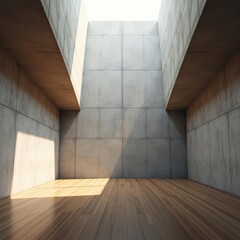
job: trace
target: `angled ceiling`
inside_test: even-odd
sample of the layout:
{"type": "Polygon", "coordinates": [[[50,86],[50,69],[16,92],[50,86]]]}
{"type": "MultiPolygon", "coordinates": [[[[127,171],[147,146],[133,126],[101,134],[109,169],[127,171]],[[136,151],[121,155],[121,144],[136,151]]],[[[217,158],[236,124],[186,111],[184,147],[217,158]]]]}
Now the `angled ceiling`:
{"type": "Polygon", "coordinates": [[[186,109],[197,95],[198,95],[217,74],[240,49],[240,0],[208,0],[203,11],[193,36],[184,59],[167,105],[168,110],[186,109]]]}
{"type": "Polygon", "coordinates": [[[0,44],[8,50],[8,51],[28,74],[52,100],[60,109],[64,109],[79,110],[79,104],[64,62],[55,38],[48,20],[43,8],[41,1],[33,0],[5,0],[0,2],[0,44]]]}

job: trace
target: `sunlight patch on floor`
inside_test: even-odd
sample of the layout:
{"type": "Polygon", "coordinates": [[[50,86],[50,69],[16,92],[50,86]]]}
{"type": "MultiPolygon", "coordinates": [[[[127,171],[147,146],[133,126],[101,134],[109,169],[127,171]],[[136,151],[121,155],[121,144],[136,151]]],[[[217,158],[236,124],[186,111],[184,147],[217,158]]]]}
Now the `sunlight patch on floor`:
{"type": "Polygon", "coordinates": [[[23,199],[44,198],[67,197],[95,196],[100,195],[102,194],[109,181],[109,178],[102,178],[100,179],[62,179],[53,181],[36,187],[30,189],[26,191],[15,194],[11,196],[11,199],[23,199]]]}

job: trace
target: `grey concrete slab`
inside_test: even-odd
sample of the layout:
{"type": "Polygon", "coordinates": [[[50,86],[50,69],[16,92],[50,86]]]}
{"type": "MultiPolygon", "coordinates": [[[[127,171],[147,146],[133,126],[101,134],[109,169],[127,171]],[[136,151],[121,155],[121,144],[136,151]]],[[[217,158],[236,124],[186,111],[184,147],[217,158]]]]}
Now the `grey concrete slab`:
{"type": "Polygon", "coordinates": [[[195,180],[201,182],[201,183],[209,185],[210,180],[209,179],[211,172],[210,174],[209,163],[210,160],[209,155],[209,141],[210,141],[208,133],[208,126],[206,125],[202,125],[202,126],[196,129],[195,142],[194,147],[192,151],[194,151],[196,161],[194,162],[192,161],[196,170],[195,171],[195,180]]]}
{"type": "Polygon", "coordinates": [[[100,138],[122,138],[122,109],[101,109],[100,112],[100,138]]]}
{"type": "Polygon", "coordinates": [[[113,21],[115,22],[109,21],[95,21],[91,22],[91,20],[88,24],[88,36],[92,36],[97,35],[101,36],[118,35],[122,35],[122,22],[118,21],[113,21]]]}
{"type": "Polygon", "coordinates": [[[161,65],[160,50],[160,46],[159,37],[151,36],[147,36],[143,38],[144,58],[144,65],[145,69],[150,70],[161,70],[161,65]]]}
{"type": "Polygon", "coordinates": [[[84,178],[99,177],[99,168],[100,148],[100,141],[102,140],[96,139],[77,139],[76,142],[76,178],[84,178]]]}
{"type": "Polygon", "coordinates": [[[100,90],[100,82],[102,74],[102,72],[96,71],[85,71],[83,77],[82,87],[81,96],[81,101],[80,101],[82,109],[83,108],[98,108],[99,106],[99,102],[100,94],[99,96],[100,90]]]}
{"type": "Polygon", "coordinates": [[[195,106],[194,102],[187,108],[186,113],[186,128],[187,132],[188,132],[194,129],[195,124],[194,119],[195,118],[194,114],[195,110],[195,106]]]}
{"type": "Polygon", "coordinates": [[[54,143],[54,157],[55,173],[55,179],[58,179],[59,177],[60,161],[60,133],[54,130],[52,130],[52,140],[54,143]]]}
{"type": "Polygon", "coordinates": [[[99,109],[83,109],[78,113],[77,122],[77,138],[99,138],[99,125],[99,109]]]}
{"type": "Polygon", "coordinates": [[[227,65],[225,73],[226,88],[227,104],[227,110],[229,111],[235,108],[240,106],[240,93],[239,95],[240,89],[240,72],[239,68],[240,60],[240,54],[239,54],[227,65]]]}
{"type": "Polygon", "coordinates": [[[100,112],[100,138],[122,138],[122,109],[101,109],[100,112]]]}
{"type": "Polygon", "coordinates": [[[122,38],[119,36],[88,36],[86,46],[85,68],[85,70],[121,70],[122,66],[122,38]]]}
{"type": "Polygon", "coordinates": [[[170,126],[170,137],[173,138],[186,138],[186,118],[185,111],[171,111],[169,112],[170,126]]]}
{"type": "Polygon", "coordinates": [[[187,178],[187,153],[186,140],[184,139],[171,139],[171,177],[176,178],[187,178]]]}
{"type": "Polygon", "coordinates": [[[47,15],[48,15],[48,17],[49,21],[54,33],[55,33],[56,36],[57,32],[58,18],[59,7],[60,5],[59,3],[61,2],[59,1],[54,0],[49,2],[49,11],[47,15]]]}
{"type": "Polygon", "coordinates": [[[75,157],[76,151],[75,147],[76,143],[76,140],[74,139],[61,139],[60,144],[60,165],[59,174],[60,178],[74,178],[75,176],[75,163],[76,159],[75,157]]]}
{"type": "Polygon", "coordinates": [[[116,178],[122,177],[122,140],[120,139],[104,139],[100,140],[100,155],[99,172],[99,176],[101,177],[116,178]]]}
{"type": "Polygon", "coordinates": [[[196,132],[197,131],[193,130],[187,133],[187,160],[188,174],[188,178],[192,180],[197,180],[196,177],[197,174],[195,165],[196,163],[196,132]]]}
{"type": "Polygon", "coordinates": [[[17,99],[17,111],[31,118],[57,130],[59,130],[59,111],[55,105],[51,101],[42,91],[28,76],[22,69],[19,69],[19,74],[18,72],[19,79],[17,99]]]}
{"type": "Polygon", "coordinates": [[[17,110],[22,113],[36,120],[41,121],[41,112],[42,110],[40,101],[42,100],[42,95],[38,88],[37,87],[29,78],[24,71],[20,69],[19,72],[19,86],[18,91],[17,106],[17,110]]]}
{"type": "Polygon", "coordinates": [[[162,72],[160,71],[146,71],[146,91],[145,95],[146,101],[146,107],[153,108],[165,108],[164,89],[163,83],[162,72]]]}
{"type": "Polygon", "coordinates": [[[37,135],[36,135],[34,140],[32,141],[36,141],[36,150],[35,148],[32,154],[33,155],[35,154],[33,153],[38,153],[36,158],[36,162],[35,164],[36,168],[35,177],[35,185],[39,185],[55,179],[56,171],[55,173],[56,168],[55,163],[55,144],[54,140],[52,136],[52,129],[51,129],[40,123],[37,123],[37,135]]]}
{"type": "Polygon", "coordinates": [[[147,114],[147,137],[150,138],[169,138],[169,117],[167,112],[163,109],[148,109],[146,110],[147,114]]]}
{"type": "Polygon", "coordinates": [[[127,22],[123,22],[123,35],[141,35],[154,36],[158,36],[158,26],[157,22],[145,21],[144,22],[140,21],[129,21],[127,22]]]}
{"type": "Polygon", "coordinates": [[[59,132],[60,128],[60,111],[45,94],[43,94],[41,100],[40,98],[41,108],[41,118],[40,122],[50,127],[59,132]]]}
{"type": "Polygon", "coordinates": [[[0,103],[11,108],[16,109],[17,101],[17,94],[18,74],[18,67],[14,60],[7,53],[1,46],[0,48],[0,56],[1,54],[0,63],[0,103]]]}
{"type": "Polygon", "coordinates": [[[139,36],[124,36],[123,39],[123,70],[144,70],[144,61],[143,42],[143,37],[139,36]]]}
{"type": "Polygon", "coordinates": [[[123,138],[146,138],[146,114],[144,109],[124,109],[123,112],[123,138]]]}
{"type": "Polygon", "coordinates": [[[107,37],[103,37],[102,44],[102,61],[103,69],[106,70],[121,70],[122,68],[122,37],[118,36],[105,36],[107,37]]]}
{"type": "Polygon", "coordinates": [[[147,177],[152,178],[170,178],[170,140],[168,139],[149,139],[147,142],[147,177]]]}
{"type": "Polygon", "coordinates": [[[204,123],[217,117],[223,114],[227,111],[226,101],[225,84],[225,76],[224,72],[221,72],[216,78],[211,81],[206,89],[202,94],[202,97],[204,102],[201,107],[203,108],[203,115],[204,113],[203,122],[200,123],[204,123]]]}
{"type": "Polygon", "coordinates": [[[103,108],[122,108],[122,72],[120,71],[104,71],[100,73],[98,73],[98,75],[100,82],[100,93],[99,91],[100,99],[100,107],[103,108]]]}
{"type": "Polygon", "coordinates": [[[232,192],[231,179],[231,163],[229,160],[228,128],[227,116],[224,115],[208,123],[208,133],[209,143],[208,147],[209,155],[209,169],[210,173],[209,178],[209,185],[228,192],[232,192]]]}
{"type": "Polygon", "coordinates": [[[85,64],[84,63],[85,70],[97,70],[102,69],[101,63],[102,43],[102,37],[100,36],[88,36],[86,41],[85,64]]]}
{"type": "Polygon", "coordinates": [[[123,177],[128,178],[142,178],[147,177],[147,140],[143,139],[125,139],[123,142],[123,177]]]}
{"type": "Polygon", "coordinates": [[[190,1],[186,3],[189,4],[190,14],[190,19],[189,17],[190,23],[190,30],[191,32],[194,31],[196,26],[199,14],[199,10],[198,1],[190,1]]]}
{"type": "Polygon", "coordinates": [[[233,111],[228,114],[229,128],[229,141],[230,159],[231,163],[232,183],[232,190],[233,194],[240,196],[240,150],[239,146],[240,140],[240,110],[239,108],[234,111],[233,111]]]}
{"type": "Polygon", "coordinates": [[[146,75],[147,75],[146,71],[124,71],[123,74],[123,108],[142,108],[146,106],[146,75]]]}
{"type": "Polygon", "coordinates": [[[79,111],[61,111],[61,127],[60,132],[61,134],[61,138],[76,138],[76,120],[78,112],[79,111]]]}
{"type": "Polygon", "coordinates": [[[46,144],[50,144],[49,139],[45,139],[42,134],[42,136],[38,136],[38,123],[31,119],[18,113],[16,123],[16,141],[14,163],[14,175],[12,183],[12,188],[11,192],[14,193],[25,190],[32,187],[36,185],[36,173],[39,160],[40,157],[44,158],[47,154],[51,154],[46,151],[47,147],[46,144]]]}
{"type": "MultiPolygon", "coordinates": [[[[65,35],[67,39],[70,36],[66,36],[66,30],[67,32],[66,28],[69,27],[66,25],[68,25],[65,17],[64,10],[61,3],[60,2],[58,17],[59,15],[58,20],[58,25],[56,30],[58,45],[59,43],[59,47],[61,50],[62,53],[64,51],[65,43],[65,35]]],[[[64,55],[63,57],[65,57],[64,55]]]]}
{"type": "MultiPolygon", "coordinates": [[[[193,34],[193,32],[191,32],[190,25],[190,9],[188,4],[184,4],[183,7],[182,17],[180,18],[182,29],[182,36],[184,49],[186,49],[185,51],[187,50],[190,40],[193,34]]],[[[199,19],[199,16],[196,17],[199,19]]]]}
{"type": "Polygon", "coordinates": [[[0,153],[1,151],[0,158],[0,183],[1,181],[0,188],[0,198],[2,198],[8,196],[11,192],[12,181],[14,168],[14,158],[15,150],[16,120],[16,116],[15,112],[11,110],[0,105],[0,123],[1,121],[0,128],[0,153]]]}

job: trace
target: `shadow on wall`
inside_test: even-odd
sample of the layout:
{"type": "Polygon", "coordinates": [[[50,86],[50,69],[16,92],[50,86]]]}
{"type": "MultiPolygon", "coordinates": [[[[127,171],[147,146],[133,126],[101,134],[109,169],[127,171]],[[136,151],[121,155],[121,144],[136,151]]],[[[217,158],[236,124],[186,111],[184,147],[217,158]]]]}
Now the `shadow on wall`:
{"type": "MultiPolygon", "coordinates": [[[[185,118],[184,112],[175,111],[167,112],[162,109],[157,114],[157,119],[154,123],[159,126],[153,128],[153,133],[157,135],[147,138],[142,127],[146,130],[145,109],[136,109],[131,119],[131,123],[127,122],[124,126],[120,124],[121,131],[123,134],[123,138],[93,138],[83,139],[78,137],[80,127],[94,131],[93,128],[99,129],[99,126],[91,125],[85,126],[83,122],[79,123],[81,116],[81,112],[65,111],[61,113],[65,115],[68,114],[67,118],[61,122],[61,134],[75,135],[75,139],[61,137],[60,158],[60,178],[87,178],[91,177],[130,178],[142,178],[146,177],[155,178],[167,178],[171,177],[178,178],[187,178],[187,172],[185,118]],[[161,113],[163,118],[158,119],[161,113]]],[[[113,125],[113,129],[117,131],[117,124],[112,123],[113,119],[109,118],[108,125],[113,125]]],[[[92,124],[96,124],[91,117],[90,119],[81,119],[87,123],[93,121],[92,124]]]]}
{"type": "Polygon", "coordinates": [[[182,125],[183,137],[178,131],[178,125],[170,119],[176,115],[165,111],[159,42],[159,38],[157,30],[157,22],[91,22],[89,25],[84,72],[81,100],[81,112],[75,112],[62,111],[61,119],[60,175],[64,178],[113,177],[186,177],[186,154],[185,117],[182,125]]]}

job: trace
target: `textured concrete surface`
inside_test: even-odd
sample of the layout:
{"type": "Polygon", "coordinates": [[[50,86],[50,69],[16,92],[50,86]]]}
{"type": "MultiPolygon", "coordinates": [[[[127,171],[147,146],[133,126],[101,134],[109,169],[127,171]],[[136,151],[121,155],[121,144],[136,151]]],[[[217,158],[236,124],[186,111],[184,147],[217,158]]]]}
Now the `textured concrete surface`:
{"type": "Polygon", "coordinates": [[[168,139],[149,139],[147,143],[147,177],[152,178],[167,178],[171,176],[170,149],[170,140],[168,139]]]}
{"type": "Polygon", "coordinates": [[[147,137],[149,138],[158,139],[169,138],[169,117],[167,112],[163,109],[147,109],[147,115],[146,113],[147,119],[147,137]]]}
{"type": "Polygon", "coordinates": [[[0,55],[1,53],[0,64],[0,103],[11,108],[16,109],[17,103],[17,94],[18,74],[18,66],[16,63],[2,47],[0,47],[0,55]]]}
{"type": "Polygon", "coordinates": [[[101,109],[100,112],[100,138],[122,138],[122,109],[101,109]]]}
{"type": "Polygon", "coordinates": [[[122,38],[119,36],[88,36],[86,46],[86,50],[87,52],[85,58],[85,70],[121,70],[121,54],[122,38]]]}
{"type": "Polygon", "coordinates": [[[122,23],[123,35],[132,35],[149,36],[158,36],[157,22],[136,22],[132,21],[134,22],[124,22],[122,23]]]}
{"type": "Polygon", "coordinates": [[[219,74],[211,81],[207,87],[194,101],[188,108],[187,113],[188,169],[188,174],[189,178],[219,189],[235,194],[240,196],[239,175],[239,144],[239,110],[240,104],[239,100],[240,82],[240,72],[239,68],[240,60],[240,56],[238,53],[219,74]]]}
{"type": "Polygon", "coordinates": [[[162,81],[162,75],[161,71],[139,71],[123,71],[123,107],[126,108],[163,108],[164,106],[163,86],[162,81]]]}
{"type": "Polygon", "coordinates": [[[67,139],[61,138],[60,145],[60,168],[59,177],[62,178],[73,178],[74,175],[75,177],[75,151],[75,139],[67,139]]]}
{"type": "Polygon", "coordinates": [[[98,109],[82,109],[77,118],[77,138],[99,138],[100,131],[99,130],[99,125],[100,127],[99,120],[100,120],[99,117],[100,110],[98,109]]]}
{"type": "Polygon", "coordinates": [[[104,21],[100,21],[98,22],[89,22],[89,25],[88,36],[105,36],[118,35],[122,35],[122,23],[120,22],[114,22],[108,21],[110,22],[104,21]]]}
{"type": "Polygon", "coordinates": [[[147,133],[146,130],[146,114],[144,109],[124,109],[123,116],[123,137],[126,138],[146,138],[147,133]]]}
{"type": "Polygon", "coordinates": [[[187,173],[186,161],[185,112],[179,112],[169,113],[164,110],[165,105],[163,88],[158,31],[156,22],[90,22],[86,47],[86,58],[81,99],[81,109],[80,113],[61,111],[61,135],[63,147],[60,152],[61,153],[60,174],[70,174],[69,178],[80,177],[177,177],[185,178],[187,173]],[[74,172],[72,160],[76,154],[75,169],[74,172]],[[171,150],[171,140],[177,153],[171,150]],[[76,150],[72,147],[74,141],[76,145],[76,150]],[[65,151],[75,151],[75,153],[65,153],[65,151]],[[67,166],[67,159],[69,155],[69,166],[67,166]]]}
{"type": "Polygon", "coordinates": [[[160,55],[160,48],[159,37],[155,36],[125,36],[127,35],[123,36],[123,70],[160,70],[161,68],[160,55]]]}
{"type": "Polygon", "coordinates": [[[98,139],[77,139],[76,142],[76,162],[75,177],[78,178],[86,178],[91,177],[95,178],[100,176],[99,162],[100,160],[99,155],[100,157],[100,140],[98,139]]]}
{"type": "Polygon", "coordinates": [[[171,111],[170,113],[169,111],[170,127],[170,137],[173,138],[185,138],[186,134],[186,119],[185,112],[181,111],[171,111]]]}
{"type": "Polygon", "coordinates": [[[99,176],[102,177],[110,177],[117,178],[122,177],[122,139],[102,139],[100,142],[100,157],[99,176]]]}
{"type": "Polygon", "coordinates": [[[124,139],[123,144],[123,177],[130,178],[138,178],[136,177],[142,178],[147,176],[147,140],[143,139],[124,139]]]}
{"type": "Polygon", "coordinates": [[[185,139],[171,139],[171,176],[174,178],[186,178],[187,176],[187,156],[186,152],[187,152],[185,139]]]}
{"type": "Polygon", "coordinates": [[[55,179],[58,177],[59,145],[59,112],[57,108],[26,73],[21,68],[9,54],[1,47],[0,52],[1,57],[0,64],[0,153],[0,198],[5,197],[9,195],[55,179]]]}
{"type": "Polygon", "coordinates": [[[0,123],[1,121],[0,128],[0,149],[1,155],[0,160],[0,183],[1,181],[0,188],[0,198],[4,197],[9,196],[11,190],[13,174],[14,162],[14,155],[16,126],[15,127],[16,121],[16,113],[10,109],[1,105],[0,106],[0,123]]]}
{"type": "Polygon", "coordinates": [[[239,108],[228,114],[229,127],[230,126],[231,126],[229,130],[229,147],[230,155],[232,170],[232,192],[240,196],[240,150],[239,146],[240,140],[240,110],[239,108]]]}

